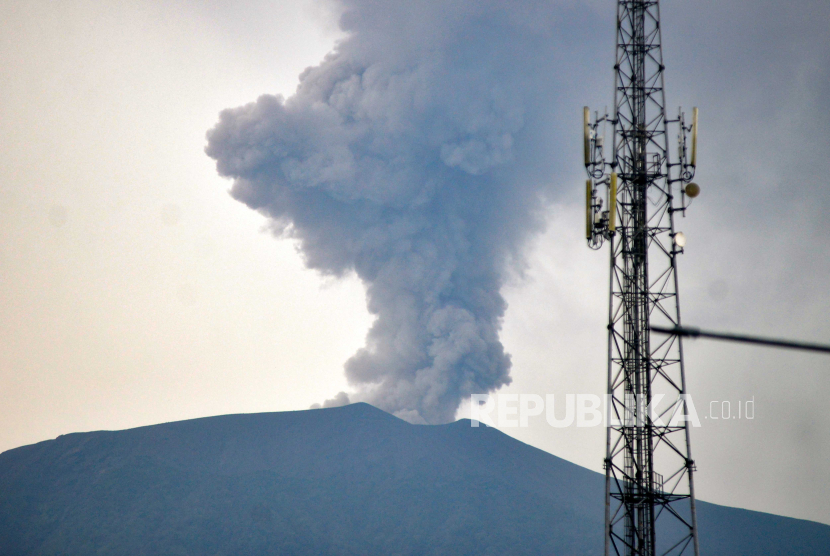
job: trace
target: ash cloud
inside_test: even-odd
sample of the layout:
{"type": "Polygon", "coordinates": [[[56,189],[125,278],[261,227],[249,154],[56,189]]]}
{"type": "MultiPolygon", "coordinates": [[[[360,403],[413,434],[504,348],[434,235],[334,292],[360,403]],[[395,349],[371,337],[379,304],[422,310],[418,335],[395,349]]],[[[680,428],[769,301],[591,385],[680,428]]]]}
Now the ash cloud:
{"type": "MultiPolygon", "coordinates": [[[[219,174],[233,179],[232,197],[269,217],[276,235],[296,239],[307,266],[329,276],[354,272],[366,286],[368,311],[377,317],[363,347],[344,364],[354,401],[366,401],[415,423],[439,423],[453,420],[461,399],[510,384],[511,359],[498,338],[506,304],[499,290],[510,273],[521,269],[523,243],[542,226],[542,211],[552,185],[551,129],[556,17],[548,2],[528,2],[519,7],[496,2],[477,3],[345,0],[340,26],[349,34],[318,66],[307,68],[293,97],[265,95],[245,106],[221,112],[219,123],[208,133],[207,155],[215,159],[219,174]]],[[[326,404],[348,402],[342,393],[326,404]]]]}

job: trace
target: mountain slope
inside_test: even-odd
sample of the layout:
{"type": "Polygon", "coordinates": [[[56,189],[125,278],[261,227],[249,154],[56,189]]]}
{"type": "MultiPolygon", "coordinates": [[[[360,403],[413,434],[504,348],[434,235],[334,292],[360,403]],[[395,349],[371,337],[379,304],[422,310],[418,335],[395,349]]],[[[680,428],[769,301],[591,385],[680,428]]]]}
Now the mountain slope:
{"type": "MultiPolygon", "coordinates": [[[[467,420],[441,426],[413,426],[364,403],[339,408],[279,413],[219,416],[119,431],[72,434],[0,454],[0,555],[246,555],[333,554],[342,555],[601,554],[604,477],[517,441],[490,427],[472,428],[467,420]]],[[[705,554],[830,554],[830,527],[815,523],[700,503],[701,548],[705,554]]]]}

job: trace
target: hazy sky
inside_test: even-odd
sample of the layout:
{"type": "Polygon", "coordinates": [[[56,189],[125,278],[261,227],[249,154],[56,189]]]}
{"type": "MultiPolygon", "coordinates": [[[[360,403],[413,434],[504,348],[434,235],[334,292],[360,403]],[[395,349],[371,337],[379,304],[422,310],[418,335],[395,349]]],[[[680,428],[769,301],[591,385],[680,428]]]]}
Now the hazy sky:
{"type": "MultiPolygon", "coordinates": [[[[364,288],[354,275],[327,279],[306,268],[292,241],[276,239],[266,228],[266,219],[234,199],[205,151],[205,132],[214,126],[222,109],[243,105],[266,93],[292,96],[303,68],[319,64],[343,34],[337,27],[338,6],[311,1],[257,2],[6,2],[1,5],[0,202],[0,385],[2,391],[0,451],[76,431],[124,428],[215,414],[303,409],[349,388],[342,366],[363,344],[373,318],[367,313],[364,288]]],[[[827,241],[830,102],[830,4],[819,2],[672,1],[662,4],[668,104],[701,107],[701,128],[698,179],[703,191],[679,226],[689,240],[679,268],[684,322],[703,327],[830,342],[830,248],[827,241]]],[[[549,151],[553,200],[545,210],[547,229],[528,241],[526,271],[511,273],[501,291],[508,304],[500,339],[512,360],[510,393],[604,392],[608,255],[588,250],[582,237],[581,107],[612,104],[613,1],[561,1],[544,10],[555,50],[543,59],[552,87],[550,105],[551,145],[538,145],[539,158],[549,151]]],[[[755,400],[755,420],[705,420],[691,435],[700,499],[830,523],[830,414],[824,405],[830,390],[830,359],[822,356],[700,341],[686,343],[688,387],[703,417],[711,402],[755,400]]],[[[505,433],[598,471],[605,451],[602,429],[552,429],[541,424],[505,433]]]]}

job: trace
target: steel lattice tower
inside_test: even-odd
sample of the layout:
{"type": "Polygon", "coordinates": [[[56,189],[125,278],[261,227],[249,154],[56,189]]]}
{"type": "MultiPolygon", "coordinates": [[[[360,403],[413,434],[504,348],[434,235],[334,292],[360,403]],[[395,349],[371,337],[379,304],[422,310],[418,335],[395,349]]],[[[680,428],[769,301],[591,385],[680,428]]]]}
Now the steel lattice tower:
{"type": "Polygon", "coordinates": [[[690,448],[688,421],[694,411],[686,392],[681,338],[675,336],[659,339],[650,337],[650,324],[681,325],[676,259],[685,244],[685,236],[675,230],[675,218],[699,192],[698,185],[691,183],[696,163],[697,109],[687,127],[682,111],[672,121],[666,117],[659,3],[655,0],[617,0],[617,13],[614,114],[591,115],[585,107],[585,163],[588,173],[586,234],[590,246],[597,250],[606,239],[610,244],[610,299],[608,333],[607,448],[606,459],[606,555],[699,555],[693,477],[695,467],[690,448]],[[678,129],[677,162],[670,161],[668,142],[670,124],[678,129]],[[612,127],[613,143],[606,163],[604,140],[606,123],[612,127]]]}

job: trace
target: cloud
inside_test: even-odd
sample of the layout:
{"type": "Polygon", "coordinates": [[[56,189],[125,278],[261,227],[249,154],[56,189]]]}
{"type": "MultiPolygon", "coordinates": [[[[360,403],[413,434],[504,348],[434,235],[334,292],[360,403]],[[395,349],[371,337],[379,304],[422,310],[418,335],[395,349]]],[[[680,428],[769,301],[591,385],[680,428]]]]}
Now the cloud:
{"type": "Polygon", "coordinates": [[[506,305],[499,291],[508,273],[521,267],[523,246],[528,236],[541,229],[543,200],[551,192],[552,156],[540,156],[550,145],[549,139],[553,33],[543,22],[556,18],[547,2],[529,2],[520,8],[499,3],[387,2],[345,1],[341,25],[348,35],[320,65],[305,70],[296,93],[287,99],[266,94],[247,106],[223,111],[217,126],[208,133],[207,154],[216,160],[219,174],[233,179],[232,197],[270,217],[275,234],[297,239],[307,267],[335,277],[354,271],[366,286],[368,310],[377,317],[362,348],[344,365],[348,379],[355,391],[351,399],[367,401],[415,422],[451,422],[461,400],[471,394],[491,391],[509,383],[511,362],[498,337],[506,305]]]}
{"type": "Polygon", "coordinates": [[[351,401],[347,393],[341,391],[336,395],[332,398],[324,401],[322,405],[320,404],[313,404],[309,409],[315,409],[326,408],[339,407],[347,405],[351,403],[351,401]]]}

